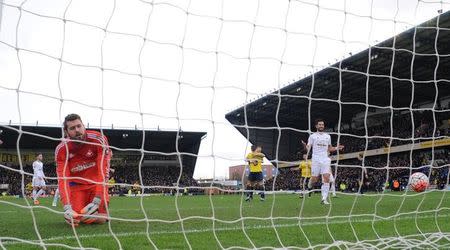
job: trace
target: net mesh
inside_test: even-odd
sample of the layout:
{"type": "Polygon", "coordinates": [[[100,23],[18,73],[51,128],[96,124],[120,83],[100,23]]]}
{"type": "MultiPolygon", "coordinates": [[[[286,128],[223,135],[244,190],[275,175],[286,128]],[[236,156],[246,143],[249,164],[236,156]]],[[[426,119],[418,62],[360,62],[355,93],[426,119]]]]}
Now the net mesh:
{"type": "MultiPolygon", "coordinates": [[[[40,215],[45,212],[62,220],[62,211],[45,205],[35,207],[29,199],[0,199],[0,216],[26,211],[28,222],[18,235],[5,229],[11,224],[2,224],[0,245],[4,250],[15,246],[60,247],[73,249],[102,248],[126,248],[132,246],[134,240],[144,239],[142,246],[156,248],[207,248],[236,249],[259,248],[343,248],[360,249],[423,248],[444,249],[450,247],[448,183],[448,134],[440,123],[449,117],[448,75],[440,73],[448,58],[445,42],[450,27],[446,17],[450,3],[445,1],[311,1],[307,0],[203,1],[196,0],[176,1],[0,1],[0,95],[2,106],[2,128],[18,134],[17,141],[4,143],[15,146],[2,151],[1,181],[21,183],[15,193],[26,198],[26,184],[33,174],[23,161],[32,149],[21,147],[21,138],[27,136],[39,137],[54,142],[61,141],[63,136],[53,137],[21,129],[36,120],[60,125],[66,114],[74,110],[100,128],[119,126],[143,130],[139,148],[110,146],[120,156],[132,155],[137,166],[138,187],[141,191],[164,190],[174,194],[173,202],[148,203],[148,196],[139,195],[121,210],[112,206],[107,225],[98,232],[74,227],[62,234],[48,233],[47,229],[63,223],[40,215]],[[344,199],[333,202],[320,213],[311,213],[313,200],[301,199],[285,189],[298,189],[290,177],[298,178],[296,172],[286,172],[284,167],[297,165],[297,147],[286,145],[285,132],[299,142],[315,131],[313,122],[318,116],[335,117],[336,127],[330,132],[334,143],[346,144],[346,152],[332,156],[336,183],[346,183],[348,192],[339,193],[344,199]],[[185,183],[187,169],[182,159],[187,156],[198,157],[197,175],[217,178],[230,164],[243,163],[251,141],[271,145],[270,160],[277,173],[264,185],[270,195],[264,205],[245,203],[243,188],[231,191],[213,181],[201,187],[185,183]],[[177,166],[172,185],[147,185],[147,178],[153,178],[144,165],[148,154],[176,156],[177,166]],[[175,151],[167,153],[145,149],[147,128],[176,130],[175,151]],[[208,132],[198,154],[185,153],[179,144],[185,130],[199,130],[208,132]],[[408,175],[424,168],[431,180],[441,180],[424,193],[414,193],[407,188],[408,175]],[[206,207],[191,211],[188,202],[181,195],[186,188],[208,193],[206,207]],[[263,118],[255,118],[257,100],[272,97],[274,110],[271,124],[263,118]],[[382,93],[387,93],[386,103],[372,102],[377,90],[371,82],[374,77],[386,79],[382,93]],[[366,172],[383,183],[362,197],[359,193],[366,188],[362,177],[366,172]],[[297,87],[298,96],[285,92],[286,84],[309,78],[309,85],[297,87]],[[393,193],[384,183],[395,178],[406,178],[399,193],[393,193]],[[240,194],[232,203],[222,202],[210,190],[240,194]],[[225,113],[234,106],[242,107],[242,114],[235,120],[225,120],[225,113]],[[397,85],[408,84],[411,90],[405,93],[403,105],[398,105],[397,85]],[[307,111],[297,113],[284,107],[302,99],[307,111]],[[358,93],[346,88],[349,74],[362,75],[364,80],[350,85],[358,93]],[[336,116],[318,111],[317,104],[329,104],[336,116]],[[355,54],[366,59],[360,66],[346,63],[355,54]],[[337,70],[337,77],[319,75],[324,68],[337,70]],[[353,112],[354,131],[346,127],[348,112],[353,112]],[[412,27],[411,41],[396,35],[412,27]],[[429,160],[418,168],[414,168],[418,154],[429,160]],[[122,229],[127,223],[141,223],[139,230],[122,229]],[[415,91],[423,85],[432,86],[432,94],[415,91]],[[384,119],[386,128],[373,129],[377,119],[384,119]],[[420,75],[417,71],[431,66],[432,75],[420,75]],[[295,126],[298,116],[306,117],[306,125],[295,126]],[[429,31],[427,39],[416,39],[416,33],[429,31]],[[284,211],[287,200],[295,200],[291,211],[284,211]],[[430,143],[418,153],[419,142],[430,143]],[[410,60],[397,59],[404,53],[410,54],[410,60]],[[436,20],[420,26],[416,25],[436,16],[436,20]],[[236,139],[236,127],[246,138],[236,139]],[[378,67],[382,59],[388,71],[378,67]],[[347,91],[360,96],[349,99],[347,91]],[[227,215],[224,210],[234,210],[234,216],[227,215]],[[379,52],[384,49],[391,52],[388,56],[379,52]],[[419,60],[431,56],[434,62],[419,60]],[[179,244],[167,245],[167,241],[179,241],[179,244]],[[434,48],[431,52],[422,50],[426,46],[434,48]],[[390,43],[377,43],[390,37],[390,43]],[[360,106],[357,113],[350,105],[360,106]],[[397,71],[402,65],[404,74],[397,71]],[[16,155],[9,160],[5,155],[16,155]]],[[[128,180],[116,185],[128,189],[136,185],[128,180]]]]}

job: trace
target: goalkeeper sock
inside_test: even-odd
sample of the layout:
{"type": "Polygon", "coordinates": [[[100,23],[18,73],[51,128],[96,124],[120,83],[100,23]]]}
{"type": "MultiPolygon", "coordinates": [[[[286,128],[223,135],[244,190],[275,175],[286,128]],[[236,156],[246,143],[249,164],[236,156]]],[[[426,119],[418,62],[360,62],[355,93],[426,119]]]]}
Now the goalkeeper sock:
{"type": "Polygon", "coordinates": [[[323,183],[321,187],[322,199],[322,200],[326,200],[328,196],[328,193],[330,188],[330,184],[328,183],[323,183]]]}
{"type": "Polygon", "coordinates": [[[313,184],[311,180],[311,179],[308,181],[308,185],[307,186],[309,190],[311,190],[313,186],[313,184]]]}
{"type": "Polygon", "coordinates": [[[33,189],[32,194],[32,199],[35,200],[36,200],[36,191],[37,190],[33,189]]]}

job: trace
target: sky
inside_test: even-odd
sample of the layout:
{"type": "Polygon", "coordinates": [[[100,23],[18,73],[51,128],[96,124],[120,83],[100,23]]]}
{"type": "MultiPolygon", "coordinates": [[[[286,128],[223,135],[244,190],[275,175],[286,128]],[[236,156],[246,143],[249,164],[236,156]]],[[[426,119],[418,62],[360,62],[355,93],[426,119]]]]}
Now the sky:
{"type": "Polygon", "coordinates": [[[310,0],[176,0],[172,1],[106,0],[99,1],[75,0],[34,0],[22,1],[0,0],[3,4],[0,29],[0,123],[59,125],[66,114],[77,113],[91,126],[156,129],[207,132],[207,137],[202,140],[194,178],[222,178],[227,176],[229,166],[242,164],[251,144],[225,119],[225,114],[255,99],[304,77],[326,66],[388,38],[437,15],[439,10],[448,11],[450,1],[378,0],[322,0],[318,1],[310,0]]]}

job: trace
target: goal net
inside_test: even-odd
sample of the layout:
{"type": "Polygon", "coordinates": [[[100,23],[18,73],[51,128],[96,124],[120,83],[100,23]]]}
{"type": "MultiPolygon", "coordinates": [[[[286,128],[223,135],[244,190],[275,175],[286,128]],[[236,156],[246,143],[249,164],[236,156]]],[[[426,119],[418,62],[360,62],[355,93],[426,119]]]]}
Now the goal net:
{"type": "Polygon", "coordinates": [[[94,249],[124,249],[143,248],[166,249],[233,249],[315,248],[450,249],[450,201],[449,196],[450,128],[450,1],[364,0],[259,0],[243,1],[221,0],[140,0],[66,1],[0,0],[0,239],[1,249],[45,248],[94,249]],[[106,224],[72,227],[64,223],[62,203],[51,206],[57,183],[54,149],[65,137],[62,125],[66,114],[79,113],[86,128],[99,131],[108,137],[113,154],[111,179],[105,181],[111,197],[106,224]],[[330,153],[333,190],[327,199],[329,205],[321,204],[321,180],[309,191],[306,176],[299,167],[306,153],[307,140],[316,130],[314,120],[325,119],[325,133],[330,134],[332,146],[343,145],[344,149],[330,153]],[[47,188],[37,204],[32,199],[33,162],[37,153],[42,153],[47,188]],[[426,174],[430,183],[423,193],[410,189],[409,178],[415,171],[426,174]],[[265,156],[260,169],[251,169],[246,159],[252,145],[260,146],[265,156]],[[262,172],[262,186],[248,186],[250,172],[262,172]]]}

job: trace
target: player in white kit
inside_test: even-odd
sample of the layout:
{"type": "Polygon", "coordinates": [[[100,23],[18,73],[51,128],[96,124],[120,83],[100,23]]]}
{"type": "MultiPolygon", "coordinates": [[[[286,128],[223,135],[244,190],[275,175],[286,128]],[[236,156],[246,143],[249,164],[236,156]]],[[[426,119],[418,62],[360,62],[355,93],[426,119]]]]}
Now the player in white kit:
{"type": "Polygon", "coordinates": [[[324,120],[320,119],[315,119],[315,126],[318,131],[314,133],[308,138],[308,142],[306,146],[308,155],[311,150],[313,151],[312,156],[312,175],[308,185],[309,189],[313,187],[314,183],[316,183],[320,174],[322,177],[322,182],[321,191],[322,197],[321,204],[329,204],[327,200],[330,187],[331,161],[329,157],[329,153],[334,151],[343,149],[345,147],[341,145],[334,147],[331,144],[331,139],[330,135],[324,132],[325,126],[324,120]]]}
{"type": "Polygon", "coordinates": [[[36,160],[32,163],[33,169],[33,175],[32,184],[33,188],[32,195],[33,201],[35,205],[39,205],[40,203],[38,199],[41,195],[45,193],[46,185],[44,178],[45,178],[44,172],[43,169],[43,163],[42,161],[43,157],[41,153],[37,153],[36,156],[36,160]]]}

